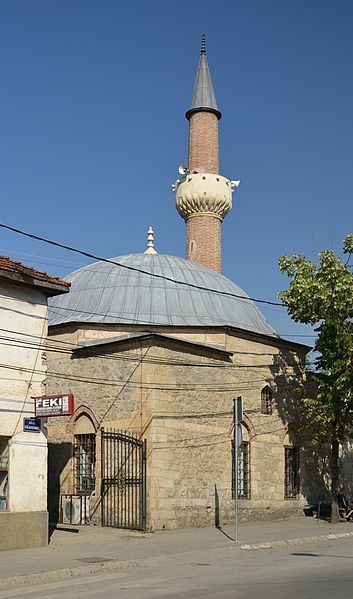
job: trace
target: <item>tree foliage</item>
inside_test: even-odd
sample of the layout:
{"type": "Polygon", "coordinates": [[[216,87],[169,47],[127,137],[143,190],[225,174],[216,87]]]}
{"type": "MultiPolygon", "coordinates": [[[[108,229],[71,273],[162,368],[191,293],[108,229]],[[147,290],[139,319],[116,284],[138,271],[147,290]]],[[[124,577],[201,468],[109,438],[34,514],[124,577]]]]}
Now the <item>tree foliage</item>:
{"type": "MultiPolygon", "coordinates": [[[[349,262],[353,252],[353,235],[349,234],[344,240],[343,249],[346,259],[340,259],[331,249],[318,253],[319,262],[312,262],[299,253],[290,257],[282,256],[279,260],[280,271],[287,274],[291,280],[288,289],[279,293],[279,297],[287,308],[290,315],[295,321],[315,325],[317,336],[314,349],[317,351],[315,380],[317,385],[318,393],[313,397],[304,398],[304,418],[313,435],[314,441],[331,443],[332,453],[338,456],[338,445],[353,437],[353,275],[349,262]]],[[[332,472],[332,486],[333,496],[339,491],[339,473],[332,472]]]]}
{"type": "Polygon", "coordinates": [[[349,265],[349,259],[353,253],[353,235],[348,235],[344,240],[343,251],[347,256],[347,260],[343,262],[331,249],[319,253],[319,263],[313,263],[300,254],[296,254],[291,257],[282,256],[279,261],[279,266],[282,273],[286,273],[291,279],[289,289],[279,293],[279,297],[287,308],[290,315],[295,321],[315,325],[318,334],[315,346],[318,356],[316,360],[317,372],[315,376],[318,388],[318,396],[305,399],[306,409],[306,416],[313,430],[317,442],[334,438],[340,442],[344,442],[348,435],[352,435],[353,419],[353,274],[349,265]]]}

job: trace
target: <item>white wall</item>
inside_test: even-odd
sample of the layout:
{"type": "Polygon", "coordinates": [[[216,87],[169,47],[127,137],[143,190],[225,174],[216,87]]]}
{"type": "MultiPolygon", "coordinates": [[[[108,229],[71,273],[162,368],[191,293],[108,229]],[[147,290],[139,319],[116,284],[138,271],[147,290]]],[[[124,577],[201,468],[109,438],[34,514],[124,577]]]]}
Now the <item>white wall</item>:
{"type": "Polygon", "coordinates": [[[47,450],[46,429],[41,433],[23,433],[23,417],[34,417],[34,406],[32,397],[44,394],[43,382],[46,375],[46,358],[44,347],[47,334],[47,302],[43,293],[35,289],[0,280],[0,435],[11,437],[9,456],[9,502],[8,509],[15,512],[24,511],[39,511],[47,509],[47,450]]]}

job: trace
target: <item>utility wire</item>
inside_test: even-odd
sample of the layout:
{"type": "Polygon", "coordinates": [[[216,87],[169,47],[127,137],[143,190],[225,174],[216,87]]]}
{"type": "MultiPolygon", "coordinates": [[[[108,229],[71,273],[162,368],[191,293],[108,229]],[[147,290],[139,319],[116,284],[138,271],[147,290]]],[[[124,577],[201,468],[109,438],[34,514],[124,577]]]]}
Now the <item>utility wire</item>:
{"type": "MultiPolygon", "coordinates": [[[[273,367],[273,363],[269,361],[261,364],[242,364],[235,362],[228,364],[213,364],[189,361],[183,361],[171,358],[166,359],[156,356],[152,356],[145,361],[152,364],[171,366],[180,366],[200,368],[234,369],[249,369],[268,368],[273,367]]],[[[4,346],[15,347],[22,349],[36,350],[41,349],[53,353],[72,355],[72,350],[60,347],[51,347],[45,344],[39,344],[35,342],[23,340],[13,337],[8,337],[0,336],[0,345],[4,346]]],[[[95,359],[99,359],[115,361],[140,361],[136,355],[121,356],[114,356],[94,355],[95,359]]],[[[268,356],[272,354],[262,353],[264,354],[250,354],[258,356],[268,356]]],[[[85,357],[94,357],[89,355],[85,357]]],[[[233,352],[238,353],[242,354],[242,352],[233,352]]],[[[175,338],[176,342],[179,340],[175,338]]]]}
{"type": "MultiPolygon", "coordinates": [[[[40,357],[40,349],[38,346],[34,360],[33,367],[26,370],[30,373],[30,378],[27,382],[27,386],[22,403],[22,406],[11,436],[12,438],[16,434],[18,434],[22,431],[17,430],[22,416],[28,406],[28,398],[32,384],[35,382],[35,374],[40,373],[43,375],[43,370],[39,370],[36,368],[40,357]]],[[[41,339],[46,335],[46,318],[42,324],[42,328],[41,339]]],[[[46,307],[46,312],[48,310],[46,307]]]]}
{"type": "MultiPolygon", "coordinates": [[[[228,384],[221,387],[217,386],[212,387],[207,383],[198,383],[191,385],[186,384],[182,386],[155,382],[142,384],[138,381],[117,380],[104,378],[104,379],[82,376],[83,377],[73,376],[63,372],[51,372],[47,374],[47,379],[53,377],[75,382],[80,383],[117,387],[124,387],[128,384],[133,388],[148,390],[158,390],[179,391],[196,390],[203,391],[224,393],[242,390],[247,390],[255,382],[263,382],[263,378],[249,381],[240,382],[234,385],[228,384]]],[[[6,364],[0,364],[0,369],[8,369],[13,371],[26,372],[33,374],[43,375],[43,370],[32,369],[6,364]]],[[[140,364],[139,362],[136,366],[137,368],[140,364]]],[[[0,377],[1,381],[5,377],[0,377]]]]}
{"type": "Polygon", "coordinates": [[[147,275],[153,277],[200,290],[214,293],[218,295],[232,297],[246,301],[251,301],[264,304],[284,307],[282,303],[248,297],[214,289],[179,280],[160,274],[154,273],[135,267],[122,264],[113,260],[101,257],[86,251],[82,250],[30,233],[24,231],[11,226],[0,223],[0,227],[26,237],[49,244],[53,246],[62,248],[75,253],[103,262],[115,265],[125,269],[147,275]]]}
{"type": "MultiPolygon", "coordinates": [[[[22,252],[18,252],[5,248],[0,248],[0,252],[5,252],[5,255],[9,255],[17,254],[22,260],[22,257],[31,257],[31,264],[36,264],[65,269],[69,274],[72,269],[77,267],[82,268],[86,266],[90,266],[90,272],[95,271],[99,271],[99,268],[94,268],[92,264],[87,264],[83,262],[77,262],[65,260],[64,259],[52,258],[47,255],[40,255],[29,253],[22,252]],[[32,258],[42,258],[43,260],[33,260],[32,258]],[[50,262],[42,261],[45,259],[52,261],[50,262]]],[[[280,312],[285,306],[281,305],[276,307],[266,306],[264,304],[263,308],[271,311],[280,312]]],[[[315,335],[294,335],[282,333],[278,333],[282,337],[311,337],[315,335]]]]}
{"type": "MultiPolygon", "coordinates": [[[[49,308],[50,312],[54,312],[61,316],[61,311],[72,312],[80,314],[86,314],[92,317],[92,315],[105,317],[110,316],[114,318],[119,318],[119,324],[124,324],[123,321],[127,321],[127,324],[132,323],[147,327],[154,326],[171,326],[161,322],[148,322],[126,317],[127,316],[121,317],[116,313],[87,311],[72,308],[51,306],[49,308]]],[[[267,335],[275,340],[286,341],[285,337],[315,338],[317,337],[317,335],[293,334],[282,334],[280,335],[267,335]]],[[[17,301],[16,298],[11,298],[0,294],[0,297],[4,298],[8,301],[17,301]]],[[[239,328],[243,330],[244,323],[238,321],[239,328]]],[[[216,325],[214,326],[223,328],[229,325],[216,325]]],[[[118,324],[116,323],[106,323],[109,324],[118,324]]]]}
{"type": "MultiPolygon", "coordinates": [[[[49,351],[53,349],[61,349],[60,345],[68,346],[74,349],[79,349],[79,346],[75,343],[70,342],[50,337],[43,338],[37,335],[22,332],[17,330],[0,328],[0,331],[37,339],[44,339],[43,348],[49,351]],[[50,346],[49,343],[53,343],[53,346],[50,346]],[[59,344],[56,348],[55,344],[59,344]]],[[[233,354],[257,356],[272,356],[272,352],[249,352],[232,350],[233,354]]],[[[0,337],[0,339],[17,341],[21,343],[34,343],[29,340],[23,340],[16,337],[0,337]]],[[[178,364],[190,364],[190,363],[173,358],[167,359],[172,361],[178,364]]],[[[168,339],[182,342],[186,339],[168,336],[166,339],[168,339]]],[[[108,343],[112,341],[113,337],[107,337],[102,340],[108,343]]],[[[158,362],[160,361],[166,362],[166,360],[157,356],[153,356],[158,362]]],[[[122,357],[117,359],[134,359],[135,355],[128,355],[128,358],[122,357]]],[[[192,365],[202,364],[204,363],[191,362],[192,365]]],[[[212,346],[210,346],[210,350],[212,350],[212,346]]],[[[196,346],[197,348],[197,342],[195,342],[196,346]]],[[[83,345],[81,349],[84,349],[83,345]]]]}
{"type": "MultiPolygon", "coordinates": [[[[144,385],[147,389],[154,388],[154,384],[160,388],[175,390],[185,390],[196,389],[196,387],[204,388],[210,391],[214,389],[218,389],[226,391],[233,389],[234,384],[230,382],[212,386],[210,383],[196,382],[192,384],[187,383],[178,385],[172,383],[168,384],[161,382],[154,381],[153,383],[144,383],[144,385]]],[[[123,385],[125,380],[111,379],[104,377],[92,377],[85,375],[74,375],[67,372],[59,372],[51,371],[46,373],[48,379],[51,377],[58,377],[79,382],[89,382],[93,384],[112,385],[123,385]]],[[[8,369],[23,372],[33,372],[37,374],[43,375],[43,369],[33,369],[7,364],[0,364],[0,368],[8,369]]],[[[261,379],[254,379],[247,381],[237,381],[237,384],[251,384],[255,381],[260,382],[265,378],[260,373],[261,379]]],[[[140,388],[141,383],[137,381],[132,382],[136,387],[140,388]]]]}
{"type": "MultiPolygon", "coordinates": [[[[108,312],[97,312],[59,306],[49,305],[49,311],[62,317],[62,310],[70,313],[73,312],[79,314],[86,314],[90,316],[100,316],[104,318],[109,317],[116,319],[116,322],[108,322],[105,324],[126,324],[130,324],[130,323],[143,326],[174,326],[166,322],[150,321],[137,320],[136,318],[131,318],[124,316],[120,316],[120,313],[108,312]]],[[[220,327],[225,327],[238,328],[234,326],[237,323],[239,329],[245,330],[246,323],[235,321],[234,320],[233,325],[226,325],[219,324],[213,326],[220,327]]],[[[16,301],[18,299],[0,295],[3,298],[10,301],[16,301]]],[[[268,336],[274,339],[281,340],[277,335],[270,335],[268,332],[268,336]]],[[[95,324],[103,324],[95,321],[83,321],[86,322],[92,322],[95,324]]],[[[58,326],[56,325],[49,325],[50,326],[58,326]]],[[[75,320],[70,322],[76,322],[75,320]]],[[[193,326],[199,326],[198,324],[193,326]]]]}

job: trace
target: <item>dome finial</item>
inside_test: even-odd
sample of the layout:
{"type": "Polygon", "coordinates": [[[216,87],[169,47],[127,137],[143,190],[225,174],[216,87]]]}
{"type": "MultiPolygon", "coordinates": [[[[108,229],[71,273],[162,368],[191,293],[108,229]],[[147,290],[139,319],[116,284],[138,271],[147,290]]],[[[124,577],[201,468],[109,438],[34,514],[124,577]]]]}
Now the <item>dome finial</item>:
{"type": "Polygon", "coordinates": [[[205,33],[202,34],[201,47],[201,54],[206,54],[206,46],[205,37],[205,33]]]}
{"type": "Polygon", "coordinates": [[[147,237],[147,248],[144,253],[145,254],[157,254],[156,250],[154,248],[154,233],[152,227],[150,226],[148,230],[147,237]]]}

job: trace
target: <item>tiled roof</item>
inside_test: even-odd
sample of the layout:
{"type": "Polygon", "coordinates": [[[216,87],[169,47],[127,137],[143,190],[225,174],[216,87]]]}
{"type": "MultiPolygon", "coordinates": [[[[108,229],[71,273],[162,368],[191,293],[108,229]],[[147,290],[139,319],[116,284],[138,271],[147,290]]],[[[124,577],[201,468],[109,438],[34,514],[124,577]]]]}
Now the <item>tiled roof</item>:
{"type": "Polygon", "coordinates": [[[57,277],[51,276],[45,272],[37,270],[29,266],[27,266],[6,256],[0,256],[0,271],[5,271],[13,273],[20,275],[31,277],[31,278],[45,283],[57,285],[64,287],[65,289],[70,287],[70,282],[62,280],[57,277]]]}

